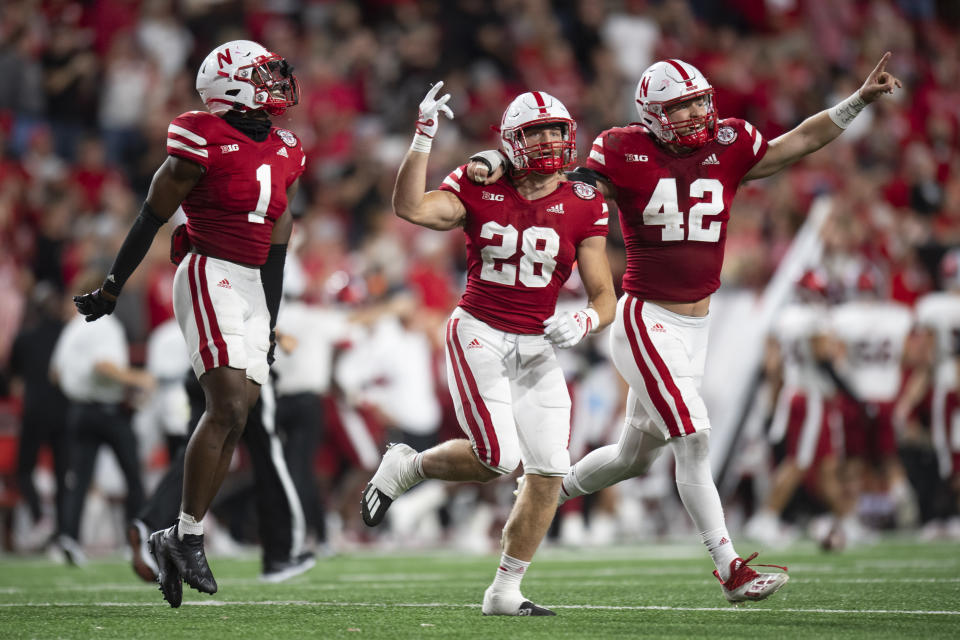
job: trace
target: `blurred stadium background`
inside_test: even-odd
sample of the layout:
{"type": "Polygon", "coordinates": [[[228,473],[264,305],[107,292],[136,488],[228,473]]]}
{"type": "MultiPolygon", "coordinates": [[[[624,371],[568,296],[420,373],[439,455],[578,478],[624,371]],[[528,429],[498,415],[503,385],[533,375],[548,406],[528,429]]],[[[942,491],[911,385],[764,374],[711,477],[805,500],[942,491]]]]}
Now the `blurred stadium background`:
{"type": "MultiPolygon", "coordinates": [[[[33,474],[42,498],[38,514],[22,505],[16,475],[23,371],[9,365],[16,335],[50,311],[51,295],[62,320],[70,317],[69,297],[83,273],[108,268],[165,153],[166,126],[178,113],[203,108],[193,87],[197,66],[213,45],[236,38],[256,39],[294,64],[302,89],[301,103],[275,122],[298,133],[309,153],[296,202],[296,259],[288,268],[289,295],[312,319],[310,335],[292,335],[288,347],[310,343],[327,410],[308,426],[318,442],[312,457],[317,505],[305,504],[315,542],[332,550],[445,544],[478,551],[493,550],[512,498],[510,481],[451,492],[428,485],[411,493],[409,507],[396,506],[385,532],[364,530],[358,519],[358,492],[375,468],[386,440],[399,437],[426,444],[459,435],[443,373],[442,326],[465,280],[462,237],[421,229],[394,218],[389,203],[395,174],[410,139],[418,103],[428,83],[443,79],[457,119],[443,124],[429,164],[434,187],[472,152],[498,144],[491,128],[514,95],[534,87],[560,97],[577,120],[581,159],[600,130],[636,120],[632,97],[641,71],[658,58],[679,57],[699,67],[714,85],[721,117],[745,117],[770,140],[855,91],[886,49],[894,53],[888,69],[905,82],[902,91],[868,108],[838,140],[781,175],[742,186],[729,223],[723,286],[714,300],[712,345],[704,391],[714,422],[714,462],[734,535],[763,498],[774,456],[764,438],[763,347],[772,321],[802,269],[816,261],[829,275],[831,301],[841,301],[865,263],[882,273],[885,296],[909,306],[941,285],[937,266],[947,249],[960,245],[960,5],[950,0],[728,0],[437,1],[213,0],[6,0],[0,7],[0,509],[4,552],[37,552],[54,532],[52,462],[44,451],[33,474]]],[[[669,460],[647,477],[563,510],[554,540],[577,545],[657,539],[696,539],[674,493],[669,460]]],[[[565,356],[576,409],[571,445],[573,458],[618,437],[622,388],[606,357],[606,340],[600,336],[565,356]]],[[[168,227],[125,289],[116,313],[126,329],[133,365],[148,366],[148,339],[172,317],[168,227]]],[[[938,477],[925,416],[917,413],[911,439],[900,443],[919,502],[918,518],[899,527],[917,536],[946,537],[957,503],[946,480],[938,477]]],[[[80,541],[94,554],[124,546],[123,483],[109,454],[102,451],[80,541]]],[[[147,490],[166,465],[165,428],[146,393],[130,394],[147,490]]],[[[242,500],[250,472],[242,452],[225,493],[241,497],[215,510],[221,548],[254,540],[248,499],[242,500]]],[[[815,496],[799,493],[784,518],[802,528],[825,510],[815,496]]],[[[875,530],[889,530],[899,522],[864,498],[860,516],[875,530]]],[[[625,263],[618,229],[611,225],[610,252],[617,281],[625,263]]],[[[908,344],[904,371],[927,364],[908,344]]],[[[280,356],[278,389],[297,371],[280,356]]],[[[572,281],[568,300],[583,295],[572,281]]]]}

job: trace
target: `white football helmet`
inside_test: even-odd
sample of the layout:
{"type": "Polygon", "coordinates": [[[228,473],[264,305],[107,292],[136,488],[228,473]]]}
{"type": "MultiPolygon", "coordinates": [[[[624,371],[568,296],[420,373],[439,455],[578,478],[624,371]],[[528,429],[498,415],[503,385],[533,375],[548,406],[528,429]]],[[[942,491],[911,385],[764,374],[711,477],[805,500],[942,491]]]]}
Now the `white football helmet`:
{"type": "Polygon", "coordinates": [[[544,92],[536,91],[521,94],[514,99],[503,113],[500,129],[502,150],[515,170],[526,172],[533,171],[546,174],[554,173],[574,164],[577,156],[575,135],[576,131],[576,124],[563,104],[556,98],[544,92]],[[525,129],[549,124],[561,124],[564,130],[562,140],[528,145],[524,133],[525,129]]]}
{"type": "Polygon", "coordinates": [[[693,148],[701,147],[716,136],[717,113],[714,97],[714,90],[703,74],[693,66],[680,60],[669,59],[654,63],[643,72],[636,91],[636,104],[641,123],[657,136],[661,141],[693,148]],[[708,102],[706,115],[671,123],[666,108],[702,96],[708,102]]]}
{"type": "Polygon", "coordinates": [[[299,100],[299,87],[290,65],[280,55],[270,52],[258,43],[247,40],[235,40],[221,45],[211,51],[200,66],[196,81],[196,89],[210,112],[219,113],[233,109],[240,111],[264,109],[272,115],[280,115],[289,107],[297,104],[299,100]]]}

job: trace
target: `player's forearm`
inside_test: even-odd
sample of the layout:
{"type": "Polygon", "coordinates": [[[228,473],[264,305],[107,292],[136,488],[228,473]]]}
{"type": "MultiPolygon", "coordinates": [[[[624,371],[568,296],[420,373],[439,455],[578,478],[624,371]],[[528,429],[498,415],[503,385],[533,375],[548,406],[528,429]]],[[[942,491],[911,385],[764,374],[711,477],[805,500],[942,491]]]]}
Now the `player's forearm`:
{"type": "Polygon", "coordinates": [[[594,293],[589,299],[588,306],[597,312],[598,320],[598,326],[592,329],[599,332],[613,322],[615,316],[616,302],[616,297],[612,286],[594,293]]]}
{"type": "Polygon", "coordinates": [[[119,295],[126,281],[142,261],[150,247],[157,232],[166,220],[157,216],[148,203],[144,203],[143,207],[126,237],[114,261],[106,280],[101,289],[115,298],[119,295]]]}
{"type": "Polygon", "coordinates": [[[397,216],[416,224],[422,224],[422,212],[424,197],[426,189],[426,171],[429,154],[415,151],[409,150],[406,155],[398,173],[392,198],[393,207],[397,216]]]}

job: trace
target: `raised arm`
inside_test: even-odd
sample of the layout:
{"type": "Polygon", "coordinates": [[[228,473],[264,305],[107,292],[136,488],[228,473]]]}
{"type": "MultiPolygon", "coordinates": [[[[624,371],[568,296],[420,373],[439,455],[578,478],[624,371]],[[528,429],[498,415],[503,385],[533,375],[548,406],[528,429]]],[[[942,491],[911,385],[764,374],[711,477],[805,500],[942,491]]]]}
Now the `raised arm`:
{"type": "Polygon", "coordinates": [[[544,321],[545,337],[556,346],[560,348],[569,348],[581,341],[588,333],[601,330],[613,321],[616,305],[615,291],[606,252],[606,239],[602,236],[593,236],[582,240],[577,249],[577,259],[578,269],[588,297],[588,306],[579,311],[556,313],[544,321]]]}
{"type": "Polygon", "coordinates": [[[745,177],[744,181],[765,177],[771,175],[796,162],[803,157],[819,149],[840,135],[865,106],[877,100],[885,93],[893,93],[894,89],[902,87],[901,81],[885,70],[892,53],[886,52],[858,91],[840,103],[808,118],[795,128],[771,141],[763,159],[755,165],[745,177]]]}
{"type": "Polygon", "coordinates": [[[453,119],[453,111],[445,104],[451,97],[449,93],[437,99],[437,94],[444,82],[439,82],[432,86],[420,104],[418,121],[413,141],[399,169],[392,198],[392,203],[396,215],[415,224],[438,230],[446,230],[461,226],[467,212],[461,201],[451,193],[440,191],[426,192],[426,170],[433,139],[437,132],[440,112],[453,119]]]}
{"type": "Polygon", "coordinates": [[[78,310],[89,322],[111,313],[124,284],[145,256],[158,230],[170,218],[203,175],[204,169],[199,164],[173,156],[169,156],[154,174],[147,197],[122,246],[116,257],[108,275],[101,287],[93,292],[73,297],[78,310]]]}

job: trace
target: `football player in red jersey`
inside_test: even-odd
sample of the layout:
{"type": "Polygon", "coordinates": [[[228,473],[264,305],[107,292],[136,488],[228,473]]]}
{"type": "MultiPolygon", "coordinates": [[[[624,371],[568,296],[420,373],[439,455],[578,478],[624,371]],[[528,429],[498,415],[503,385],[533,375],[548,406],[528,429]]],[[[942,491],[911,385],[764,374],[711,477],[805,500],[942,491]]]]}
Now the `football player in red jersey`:
{"type": "Polygon", "coordinates": [[[483,596],[482,612],[486,615],[555,615],[522,596],[519,584],[555,513],[561,481],[569,469],[570,397],[553,346],[568,348],[612,321],[616,299],[606,255],[607,206],[595,187],[562,179],[562,170],[576,161],[575,123],[558,99],[537,90],[519,95],[504,111],[501,126],[502,149],[510,163],[510,174],[484,188],[465,179],[463,165],[448,175],[439,189],[424,194],[429,152],[440,112],[452,118],[447,95],[437,99],[440,82],[423,98],[414,141],[398,173],[392,201],[397,215],[416,224],[437,230],[464,229],[468,262],[467,288],[447,324],[446,345],[448,385],[465,439],[450,440],[421,453],[403,444],[391,445],[363,495],[361,512],[368,526],[379,524],[393,500],[425,478],[482,483],[514,471],[522,461],[526,480],[502,533],[504,551],[494,580],[483,596]],[[578,312],[554,313],[560,288],[569,276],[576,261],[590,303],[578,312]]]}
{"type": "MultiPolygon", "coordinates": [[[[734,551],[710,468],[708,439],[710,424],[699,390],[705,364],[710,296],[718,287],[731,201],[740,182],[770,176],[838,137],[865,106],[902,85],[886,68],[890,52],[884,55],[859,90],[844,101],[809,118],[790,131],[768,143],[752,125],[740,119],[718,117],[711,85],[695,67],[676,59],[655,62],[642,74],[635,96],[641,123],[606,130],[595,140],[586,166],[568,174],[572,179],[593,182],[604,195],[617,201],[627,254],[627,267],[611,339],[613,361],[631,389],[621,442],[593,451],[572,468],[562,484],[563,498],[588,494],[645,471],[668,442],[676,457],[676,478],[679,494],[712,557],[726,598],[732,602],[766,599],[787,581],[786,574],[758,574],[734,551]]],[[[502,159],[487,150],[467,168],[469,177],[489,182],[499,177],[502,159]]]]}
{"type": "Polygon", "coordinates": [[[175,314],[191,354],[192,366],[204,390],[207,408],[189,442],[185,462],[181,515],[177,525],[151,535],[149,544],[159,567],[161,591],[173,608],[180,605],[182,594],[181,579],[199,591],[212,594],[218,589],[204,554],[202,520],[224,477],[249,410],[257,400],[274,349],[272,334],[281,295],[284,259],[293,221],[288,207],[305,164],[304,150],[294,133],[273,126],[268,115],[279,115],[298,102],[298,83],[285,59],[252,41],[240,40],[223,44],[212,51],[200,66],[195,85],[208,110],[188,112],[176,117],[168,127],[167,158],[154,175],[148,195],[101,288],[73,299],[88,322],[112,312],[125,281],[141,262],[159,228],[182,206],[188,221],[176,230],[170,258],[179,263],[173,286],[175,314]]]}

